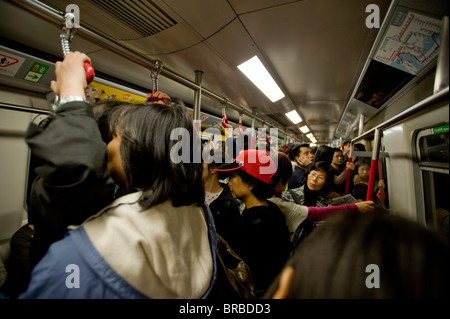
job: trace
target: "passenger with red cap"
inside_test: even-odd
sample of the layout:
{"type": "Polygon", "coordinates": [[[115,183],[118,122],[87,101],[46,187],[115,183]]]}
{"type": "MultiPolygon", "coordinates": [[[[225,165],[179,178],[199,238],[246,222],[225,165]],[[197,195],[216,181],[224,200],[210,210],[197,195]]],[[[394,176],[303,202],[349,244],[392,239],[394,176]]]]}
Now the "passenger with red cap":
{"type": "Polygon", "coordinates": [[[246,207],[242,213],[240,222],[222,235],[234,250],[245,262],[250,268],[254,280],[256,297],[261,296],[270,283],[279,272],[291,253],[292,247],[288,228],[284,215],[278,206],[267,200],[272,197],[274,189],[273,179],[277,169],[276,164],[266,151],[250,149],[238,155],[234,162],[222,165],[215,170],[228,173],[230,177],[228,184],[234,197],[244,202],[246,207]]]}

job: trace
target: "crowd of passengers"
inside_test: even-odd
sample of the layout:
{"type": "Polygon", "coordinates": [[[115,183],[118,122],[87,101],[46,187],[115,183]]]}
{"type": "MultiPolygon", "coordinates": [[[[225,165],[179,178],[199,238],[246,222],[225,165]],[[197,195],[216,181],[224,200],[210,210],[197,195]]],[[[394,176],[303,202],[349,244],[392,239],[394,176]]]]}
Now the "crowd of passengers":
{"type": "MultiPolygon", "coordinates": [[[[211,143],[198,143],[199,135],[173,137],[172,133],[180,128],[193,133],[193,122],[181,101],[172,101],[163,91],[148,95],[161,101],[134,105],[118,102],[91,105],[84,100],[87,85],[83,65],[90,58],[79,52],[72,52],[56,65],[56,80],[51,83],[52,92],[61,97],[78,97],[69,102],[55,105],[53,115],[38,125],[31,123],[25,138],[33,157],[35,177],[29,201],[28,222],[12,237],[10,258],[6,264],[7,278],[1,292],[7,298],[207,298],[214,287],[217,270],[217,234],[223,237],[250,269],[256,298],[343,298],[448,297],[448,240],[416,223],[376,209],[374,201],[365,201],[370,163],[363,158],[348,160],[349,142],[340,148],[320,147],[315,151],[307,144],[291,144],[286,152],[249,148],[238,149],[234,140],[219,149],[211,143]],[[368,289],[366,267],[376,263],[384,272],[378,289],[368,289]],[[306,222],[323,222],[299,245],[299,231],[306,222]],[[336,205],[333,200],[346,194],[347,174],[351,174],[348,192],[357,200],[353,204],[336,205]],[[195,151],[181,153],[196,146],[201,147],[202,161],[195,161],[195,151]]],[[[384,193],[385,185],[380,178],[373,192],[384,193]]],[[[385,197],[377,196],[377,206],[382,206],[385,197]]],[[[223,123],[223,132],[230,132],[231,125],[223,123]]]]}

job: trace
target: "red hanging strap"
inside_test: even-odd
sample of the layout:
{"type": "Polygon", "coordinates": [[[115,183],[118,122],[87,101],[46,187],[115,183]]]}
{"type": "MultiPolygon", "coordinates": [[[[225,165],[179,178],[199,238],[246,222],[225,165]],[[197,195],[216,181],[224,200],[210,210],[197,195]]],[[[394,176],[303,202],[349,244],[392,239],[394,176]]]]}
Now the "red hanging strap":
{"type": "Polygon", "coordinates": [[[371,162],[369,179],[367,193],[366,197],[366,201],[372,201],[374,198],[374,190],[376,178],[377,168],[378,168],[377,161],[376,159],[372,159],[371,162]]]}
{"type": "Polygon", "coordinates": [[[386,195],[387,197],[386,191],[385,193],[384,188],[380,187],[380,181],[384,181],[383,174],[382,159],[379,159],[378,162],[378,176],[379,183],[378,190],[376,194],[377,197],[380,201],[383,206],[384,206],[386,195]]]}
{"type": "MultiPolygon", "coordinates": [[[[345,187],[345,191],[344,195],[347,195],[349,192],[351,176],[351,169],[347,169],[346,183],[345,187]]],[[[352,163],[352,158],[350,157],[349,156],[348,163],[352,163]]]]}

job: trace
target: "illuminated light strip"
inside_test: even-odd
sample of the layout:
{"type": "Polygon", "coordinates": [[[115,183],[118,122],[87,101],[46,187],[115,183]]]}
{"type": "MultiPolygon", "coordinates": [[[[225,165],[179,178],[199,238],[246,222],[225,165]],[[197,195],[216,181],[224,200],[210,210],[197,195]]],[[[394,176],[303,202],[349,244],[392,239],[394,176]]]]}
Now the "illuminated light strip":
{"type": "Polygon", "coordinates": [[[302,133],[307,133],[311,130],[306,126],[306,125],[299,128],[302,133]]]}
{"type": "Polygon", "coordinates": [[[237,67],[259,88],[273,103],[281,99],[285,96],[281,90],[267,70],[256,55],[242,64],[237,67]]]}
{"type": "Polygon", "coordinates": [[[287,113],[285,113],[285,116],[289,118],[289,120],[295,124],[302,122],[302,120],[297,111],[294,110],[287,113]]]}

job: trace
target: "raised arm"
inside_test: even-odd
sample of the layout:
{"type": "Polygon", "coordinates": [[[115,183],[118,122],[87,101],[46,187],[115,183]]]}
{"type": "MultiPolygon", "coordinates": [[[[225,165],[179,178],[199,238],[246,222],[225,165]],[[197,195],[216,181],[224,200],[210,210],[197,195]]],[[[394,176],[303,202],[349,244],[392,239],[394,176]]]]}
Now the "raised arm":
{"type": "Polygon", "coordinates": [[[25,137],[32,153],[42,164],[35,169],[37,177],[33,184],[29,214],[37,218],[36,229],[50,242],[63,236],[68,225],[81,223],[88,217],[109,203],[113,198],[114,184],[106,168],[107,156],[106,146],[102,140],[97,124],[94,119],[92,109],[85,100],[86,77],[83,63],[90,60],[86,55],[79,52],[70,52],[65,58],[63,62],[57,62],[55,70],[57,81],[52,81],[51,88],[59,97],[61,102],[72,101],[59,104],[49,124],[44,127],[31,123],[25,137]]]}
{"type": "Polygon", "coordinates": [[[369,211],[374,211],[375,207],[373,201],[366,201],[364,202],[359,202],[355,204],[348,204],[336,206],[318,207],[308,207],[308,215],[306,220],[315,221],[320,221],[325,219],[331,215],[336,213],[343,212],[354,212],[358,211],[362,213],[371,212],[369,211]]]}

